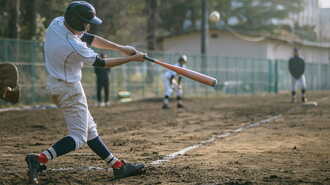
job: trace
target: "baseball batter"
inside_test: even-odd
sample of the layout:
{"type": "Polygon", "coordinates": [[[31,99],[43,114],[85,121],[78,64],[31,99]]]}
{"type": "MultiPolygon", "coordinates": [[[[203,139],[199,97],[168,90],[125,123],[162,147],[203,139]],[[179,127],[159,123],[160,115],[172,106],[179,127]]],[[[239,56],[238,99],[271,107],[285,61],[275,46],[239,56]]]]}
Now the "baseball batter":
{"type": "MultiPolygon", "coordinates": [[[[180,76],[175,72],[170,70],[166,70],[164,74],[164,97],[162,109],[168,109],[170,108],[169,103],[170,97],[171,97],[173,92],[175,91],[176,93],[177,103],[177,107],[179,108],[183,108],[182,99],[183,92],[182,85],[182,77],[180,76]]],[[[174,65],[182,67],[184,68],[186,67],[185,65],[187,62],[187,57],[186,55],[182,55],[179,59],[177,64],[174,65]]]]}
{"type": "Polygon", "coordinates": [[[292,77],[292,82],[291,93],[292,97],[291,102],[295,102],[296,100],[296,89],[298,85],[301,89],[302,96],[301,98],[302,102],[306,102],[307,101],[305,96],[306,90],[306,82],[304,74],[305,70],[305,62],[299,55],[298,49],[296,48],[294,48],[293,55],[294,55],[289,61],[289,70],[292,77]]]}
{"type": "Polygon", "coordinates": [[[126,163],[120,160],[113,155],[103,142],[97,131],[97,126],[88,108],[87,100],[81,82],[82,73],[81,70],[84,64],[102,67],[112,67],[124,64],[133,61],[143,61],[144,54],[129,46],[125,46],[114,43],[99,36],[88,33],[90,24],[101,24],[102,20],[96,16],[95,8],[87,2],[83,1],[73,1],[68,6],[63,17],[57,17],[52,21],[47,29],[45,36],[44,50],[45,54],[45,64],[48,75],[47,89],[54,102],[59,108],[63,110],[64,119],[68,129],[68,135],[64,137],[47,149],[38,154],[27,154],[26,159],[28,167],[28,175],[31,182],[37,184],[39,174],[44,169],[47,162],[77,149],[86,143],[99,157],[107,162],[113,169],[115,178],[122,178],[139,174],[145,166],[142,164],[126,163]],[[88,46],[104,49],[118,51],[127,55],[126,57],[112,58],[102,58],[88,46]]]}

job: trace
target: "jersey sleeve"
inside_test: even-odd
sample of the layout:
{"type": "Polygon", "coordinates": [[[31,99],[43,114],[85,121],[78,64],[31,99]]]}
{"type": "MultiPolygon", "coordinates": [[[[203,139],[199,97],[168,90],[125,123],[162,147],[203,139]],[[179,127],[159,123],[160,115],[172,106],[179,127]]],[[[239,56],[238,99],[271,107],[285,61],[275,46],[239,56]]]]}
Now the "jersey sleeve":
{"type": "Polygon", "coordinates": [[[78,57],[80,61],[84,61],[83,62],[88,64],[93,65],[96,60],[96,57],[99,55],[95,51],[87,46],[87,43],[79,39],[75,40],[69,40],[70,44],[77,55],[76,57],[78,57]]]}

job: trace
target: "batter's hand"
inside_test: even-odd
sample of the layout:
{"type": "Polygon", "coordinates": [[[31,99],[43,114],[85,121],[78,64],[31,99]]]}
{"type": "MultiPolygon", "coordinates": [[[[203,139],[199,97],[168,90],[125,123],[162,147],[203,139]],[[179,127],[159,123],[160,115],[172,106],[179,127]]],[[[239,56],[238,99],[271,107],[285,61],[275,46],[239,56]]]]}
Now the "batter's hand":
{"type": "Polygon", "coordinates": [[[130,46],[126,45],[128,46],[124,46],[121,48],[121,52],[122,52],[127,55],[130,56],[134,55],[138,52],[135,47],[130,46]]]}
{"type": "Polygon", "coordinates": [[[143,61],[145,61],[144,56],[145,58],[146,54],[142,52],[136,50],[136,52],[132,57],[131,61],[145,62],[143,61]]]}

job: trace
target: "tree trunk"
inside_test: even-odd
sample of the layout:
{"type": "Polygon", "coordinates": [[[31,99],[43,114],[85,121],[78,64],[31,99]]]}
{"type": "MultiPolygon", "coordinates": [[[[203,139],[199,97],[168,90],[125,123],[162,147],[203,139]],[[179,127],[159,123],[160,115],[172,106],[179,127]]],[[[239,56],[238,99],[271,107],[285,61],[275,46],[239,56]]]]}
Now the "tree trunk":
{"type": "MultiPolygon", "coordinates": [[[[148,15],[147,30],[147,47],[148,51],[154,51],[156,48],[156,35],[157,17],[157,0],[146,0],[147,11],[148,15]]],[[[147,65],[147,82],[152,83],[153,81],[152,67],[151,63],[148,62],[147,65]]]]}
{"type": "Polygon", "coordinates": [[[37,20],[36,11],[36,1],[38,0],[31,0],[27,1],[23,1],[22,4],[22,16],[23,22],[25,26],[25,33],[21,33],[23,34],[21,35],[23,39],[32,40],[35,38],[37,30],[37,20]]]}
{"type": "Polygon", "coordinates": [[[7,1],[8,5],[8,12],[9,16],[8,24],[7,37],[10,38],[18,39],[19,37],[19,14],[20,0],[9,0],[7,1]]]}

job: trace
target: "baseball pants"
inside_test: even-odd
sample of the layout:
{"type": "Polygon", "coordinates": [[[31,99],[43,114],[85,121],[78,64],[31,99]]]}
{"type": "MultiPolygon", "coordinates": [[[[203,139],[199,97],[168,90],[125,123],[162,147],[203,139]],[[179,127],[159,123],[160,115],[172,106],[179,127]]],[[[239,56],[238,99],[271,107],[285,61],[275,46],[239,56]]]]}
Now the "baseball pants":
{"type": "Polygon", "coordinates": [[[81,82],[70,83],[60,80],[54,78],[49,75],[47,85],[47,89],[52,98],[54,103],[63,111],[64,115],[64,119],[68,129],[68,135],[74,139],[76,145],[76,149],[80,148],[83,145],[88,141],[98,137],[97,127],[95,122],[89,111],[86,98],[81,82]]]}
{"type": "Polygon", "coordinates": [[[291,91],[294,91],[295,92],[297,88],[298,85],[298,88],[305,89],[306,89],[306,83],[305,76],[303,75],[298,79],[297,79],[293,77],[292,78],[292,82],[291,91]]]}
{"type": "Polygon", "coordinates": [[[176,93],[176,95],[181,97],[183,95],[183,91],[182,87],[177,87],[174,85],[172,84],[171,86],[170,79],[166,78],[164,78],[164,96],[166,96],[171,97],[174,90],[176,93]]]}

